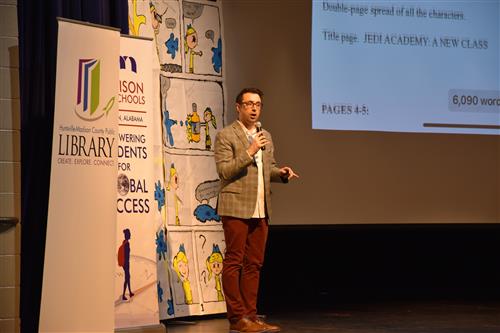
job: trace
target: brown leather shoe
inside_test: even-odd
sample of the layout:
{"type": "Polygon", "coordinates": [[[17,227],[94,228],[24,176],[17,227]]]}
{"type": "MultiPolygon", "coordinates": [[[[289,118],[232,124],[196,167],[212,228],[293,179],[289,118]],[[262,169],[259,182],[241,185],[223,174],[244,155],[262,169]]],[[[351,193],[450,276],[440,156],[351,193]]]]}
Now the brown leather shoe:
{"type": "Polygon", "coordinates": [[[237,322],[233,324],[230,324],[230,333],[262,333],[266,332],[266,329],[260,324],[247,318],[243,317],[237,322]]]}
{"type": "Polygon", "coordinates": [[[252,321],[259,324],[260,325],[264,328],[265,332],[271,333],[272,332],[280,332],[281,330],[281,328],[280,327],[276,325],[272,325],[265,322],[262,319],[258,317],[252,321]]]}

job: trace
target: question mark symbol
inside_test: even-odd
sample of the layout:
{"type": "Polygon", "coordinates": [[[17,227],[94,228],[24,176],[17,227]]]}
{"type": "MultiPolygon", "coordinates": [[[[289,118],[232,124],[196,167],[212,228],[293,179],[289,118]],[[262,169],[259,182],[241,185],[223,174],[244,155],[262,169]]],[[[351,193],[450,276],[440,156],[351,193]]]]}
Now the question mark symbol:
{"type": "Polygon", "coordinates": [[[200,233],[199,238],[203,238],[204,240],[202,245],[202,249],[203,249],[206,242],[206,238],[202,233],[201,235],[200,233]]]}

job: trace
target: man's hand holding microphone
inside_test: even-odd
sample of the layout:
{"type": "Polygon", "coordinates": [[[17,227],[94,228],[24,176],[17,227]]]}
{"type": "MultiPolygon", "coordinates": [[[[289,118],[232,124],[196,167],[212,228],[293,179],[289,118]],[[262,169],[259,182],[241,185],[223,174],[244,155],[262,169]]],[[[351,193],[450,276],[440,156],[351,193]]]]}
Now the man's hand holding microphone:
{"type": "MultiPolygon", "coordinates": [[[[262,130],[261,124],[258,120],[255,124],[257,132],[246,152],[252,157],[261,149],[264,151],[266,147],[264,146],[269,143],[262,130]]],[[[294,172],[290,167],[286,166],[279,169],[281,177],[289,180],[293,178],[299,178],[299,175],[294,172]]]]}

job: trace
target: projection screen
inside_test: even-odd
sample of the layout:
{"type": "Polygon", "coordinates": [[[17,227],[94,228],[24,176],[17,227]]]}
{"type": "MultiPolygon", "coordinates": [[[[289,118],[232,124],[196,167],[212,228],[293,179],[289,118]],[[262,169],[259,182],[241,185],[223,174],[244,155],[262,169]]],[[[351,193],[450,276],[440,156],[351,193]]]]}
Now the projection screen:
{"type": "MultiPolygon", "coordinates": [[[[478,134],[450,133],[437,133],[422,127],[417,132],[379,131],[374,129],[342,130],[325,130],[313,129],[311,87],[311,70],[314,66],[311,56],[313,5],[322,1],[298,0],[279,0],[265,1],[242,0],[238,1],[223,1],[224,16],[226,73],[225,92],[228,123],[235,119],[234,98],[241,88],[249,86],[260,87],[265,93],[261,119],[262,125],[272,133],[276,149],[275,155],[279,165],[290,165],[301,177],[288,185],[272,184],[273,215],[270,225],[454,223],[500,223],[499,171],[500,142],[499,136],[486,133],[478,134]]],[[[421,73],[409,69],[401,74],[391,69],[392,79],[387,81],[394,90],[405,86],[419,97],[429,93],[423,76],[428,76],[435,87],[444,86],[442,72],[421,73]]],[[[498,90],[498,57],[495,74],[487,74],[489,85],[479,86],[477,76],[454,82],[446,77],[447,89],[498,90]]],[[[442,49],[453,56],[447,61],[469,66],[455,59],[464,60],[470,51],[475,56],[498,52],[498,28],[496,39],[478,32],[477,36],[488,39],[488,50],[442,49]]],[[[492,115],[487,112],[449,111],[449,93],[444,89],[440,94],[442,110],[465,118],[477,114],[492,115]]],[[[380,45],[360,45],[368,57],[380,57],[380,45]]],[[[344,103],[366,103],[374,112],[376,104],[365,95],[354,100],[340,99],[344,103]]],[[[380,99],[384,107],[396,104],[401,97],[388,94],[387,99],[380,99]]],[[[477,35],[474,31],[465,31],[456,36],[472,38],[477,35]]],[[[397,108],[412,107],[417,102],[412,99],[397,108]]],[[[476,119],[466,123],[462,117],[457,122],[468,124],[485,124],[476,119]]],[[[396,51],[412,57],[404,47],[393,47],[396,51]]],[[[437,107],[434,102],[426,104],[420,100],[420,108],[437,107]]],[[[421,32],[430,36],[441,36],[442,31],[421,32]]],[[[452,123],[449,119],[426,120],[438,123],[452,123]]],[[[379,92],[384,90],[372,81],[372,89],[379,92]]],[[[371,70],[365,75],[373,80],[376,74],[371,70]]],[[[359,59],[359,68],[365,68],[364,60],[359,59]]],[[[431,53],[432,49],[425,48],[418,52],[431,53]]],[[[386,59],[377,59],[381,63],[393,63],[386,59]]],[[[472,14],[464,9],[465,20],[472,14]]],[[[447,23],[463,25],[462,21],[447,23]]],[[[471,74],[458,69],[459,74],[471,74]]],[[[368,4],[372,2],[361,1],[357,4],[368,4]]],[[[375,27],[372,32],[383,32],[375,27]]],[[[463,5],[470,2],[455,2],[463,5]]],[[[391,17],[382,17],[381,22],[391,17]]],[[[478,67],[479,74],[485,71],[478,67]]],[[[413,112],[405,109],[400,112],[413,112]]],[[[406,93],[408,99],[413,95],[406,93]]]]}

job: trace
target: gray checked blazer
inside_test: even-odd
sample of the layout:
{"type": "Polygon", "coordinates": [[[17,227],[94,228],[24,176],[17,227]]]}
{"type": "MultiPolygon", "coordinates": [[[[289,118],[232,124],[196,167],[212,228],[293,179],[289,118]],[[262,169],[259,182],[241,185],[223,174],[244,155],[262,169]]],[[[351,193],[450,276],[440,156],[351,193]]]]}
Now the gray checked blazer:
{"type": "MultiPolygon", "coordinates": [[[[218,198],[217,209],[217,213],[222,216],[229,216],[246,219],[251,218],[254,212],[257,198],[258,175],[257,171],[257,167],[246,151],[250,143],[244,131],[237,120],[230,125],[221,130],[216,136],[214,147],[216,168],[221,181],[221,187],[218,198]]],[[[279,169],[274,158],[274,148],[271,136],[269,132],[263,130],[265,136],[269,142],[266,146],[266,149],[262,151],[263,160],[264,187],[266,211],[266,215],[269,219],[272,213],[271,204],[271,199],[270,182],[285,182],[289,181],[280,177],[279,169]]]]}

